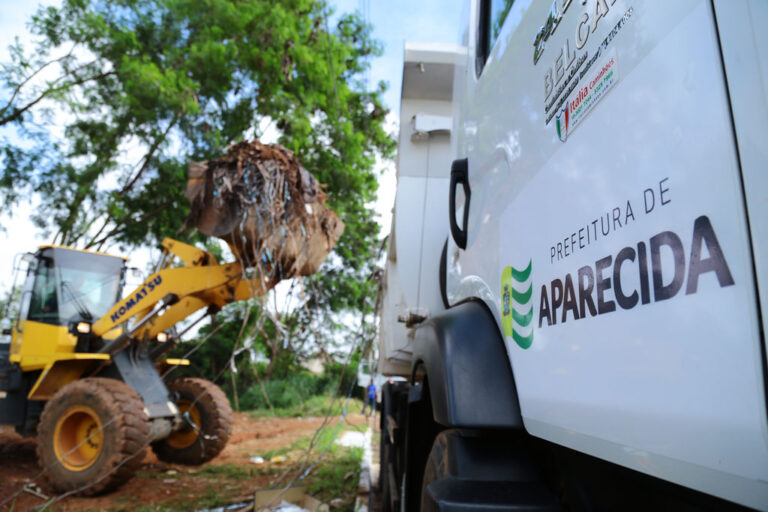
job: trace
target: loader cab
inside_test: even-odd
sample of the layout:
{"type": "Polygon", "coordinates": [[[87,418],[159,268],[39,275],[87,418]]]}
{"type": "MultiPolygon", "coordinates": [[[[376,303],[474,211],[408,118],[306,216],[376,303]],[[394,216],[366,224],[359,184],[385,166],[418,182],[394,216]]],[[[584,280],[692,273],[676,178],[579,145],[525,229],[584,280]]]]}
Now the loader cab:
{"type": "Polygon", "coordinates": [[[12,329],[11,354],[27,353],[44,354],[74,351],[76,339],[70,331],[80,322],[91,324],[106,314],[121,296],[125,273],[125,259],[106,254],[45,245],[28,258],[28,266],[22,291],[19,313],[12,329]]]}

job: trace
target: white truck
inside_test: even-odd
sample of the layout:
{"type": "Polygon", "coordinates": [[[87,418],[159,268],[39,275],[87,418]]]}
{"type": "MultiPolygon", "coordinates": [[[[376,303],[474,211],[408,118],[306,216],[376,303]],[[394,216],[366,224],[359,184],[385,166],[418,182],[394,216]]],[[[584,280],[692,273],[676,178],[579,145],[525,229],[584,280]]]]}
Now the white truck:
{"type": "Polygon", "coordinates": [[[768,1],[680,0],[669,2],[634,0],[468,0],[459,45],[406,44],[401,99],[397,193],[389,245],[381,319],[379,372],[408,379],[382,388],[381,484],[383,510],[488,510],[768,508],[768,428],[765,324],[768,320],[768,38],[759,35],[768,20],[768,1]]]}

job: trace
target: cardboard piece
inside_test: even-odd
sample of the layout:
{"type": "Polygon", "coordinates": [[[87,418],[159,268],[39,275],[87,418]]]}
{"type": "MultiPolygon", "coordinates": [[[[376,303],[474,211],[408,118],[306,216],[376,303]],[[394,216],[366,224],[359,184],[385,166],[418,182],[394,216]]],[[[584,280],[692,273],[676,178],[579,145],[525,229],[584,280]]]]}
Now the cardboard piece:
{"type": "Polygon", "coordinates": [[[277,507],[282,501],[295,504],[311,512],[329,512],[329,507],[315,498],[306,494],[307,489],[306,486],[295,486],[284,489],[265,489],[254,492],[254,501],[255,511],[267,507],[277,507]]]}

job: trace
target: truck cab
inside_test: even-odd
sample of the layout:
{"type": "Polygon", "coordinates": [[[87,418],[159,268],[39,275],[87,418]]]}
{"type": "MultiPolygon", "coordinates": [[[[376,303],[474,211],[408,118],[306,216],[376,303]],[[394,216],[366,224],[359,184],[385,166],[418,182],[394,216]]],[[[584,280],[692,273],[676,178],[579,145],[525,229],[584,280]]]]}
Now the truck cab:
{"type": "MultiPolygon", "coordinates": [[[[764,4],[690,0],[663,6],[641,1],[559,0],[549,3],[473,0],[467,5],[460,45],[452,49],[451,101],[439,111],[452,113],[449,131],[414,142],[412,82],[429,79],[440,59],[405,46],[397,195],[387,267],[379,368],[409,378],[409,384],[384,389],[382,486],[387,507],[464,510],[477,506],[603,507],[742,506],[765,509],[768,503],[768,414],[766,410],[766,318],[768,259],[766,151],[762,140],[768,132],[768,94],[763,86],[768,49],[755,22],[768,13],[764,4]],[[414,155],[427,152],[427,166],[414,155]]],[[[440,113],[425,102],[418,111],[438,117],[440,113]]],[[[433,94],[446,84],[436,77],[433,94]]]]}

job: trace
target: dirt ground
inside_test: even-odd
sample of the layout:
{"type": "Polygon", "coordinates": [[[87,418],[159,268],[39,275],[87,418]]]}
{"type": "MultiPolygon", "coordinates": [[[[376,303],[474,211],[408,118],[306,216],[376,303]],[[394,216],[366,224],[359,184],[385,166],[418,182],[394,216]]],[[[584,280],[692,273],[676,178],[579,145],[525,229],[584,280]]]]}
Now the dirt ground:
{"type": "MultiPolygon", "coordinates": [[[[148,449],[141,469],[136,476],[114,492],[103,496],[88,498],[68,497],[46,509],[60,511],[107,510],[153,510],[163,508],[188,509],[205,508],[207,500],[221,502],[222,495],[230,504],[248,500],[254,490],[268,486],[300,453],[287,453],[285,461],[256,464],[249,459],[285,449],[301,439],[312,435],[322,423],[322,418],[255,418],[243,413],[235,413],[235,422],[231,438],[222,454],[205,466],[193,467],[162,463],[148,449]]],[[[40,471],[36,462],[36,440],[20,438],[9,428],[0,426],[0,511],[23,511],[43,506],[47,501],[28,492],[18,492],[39,475],[40,471]]],[[[366,420],[361,414],[350,414],[345,421],[353,425],[362,426],[366,420]]],[[[333,418],[330,424],[335,425],[339,418],[333,418]]]]}

